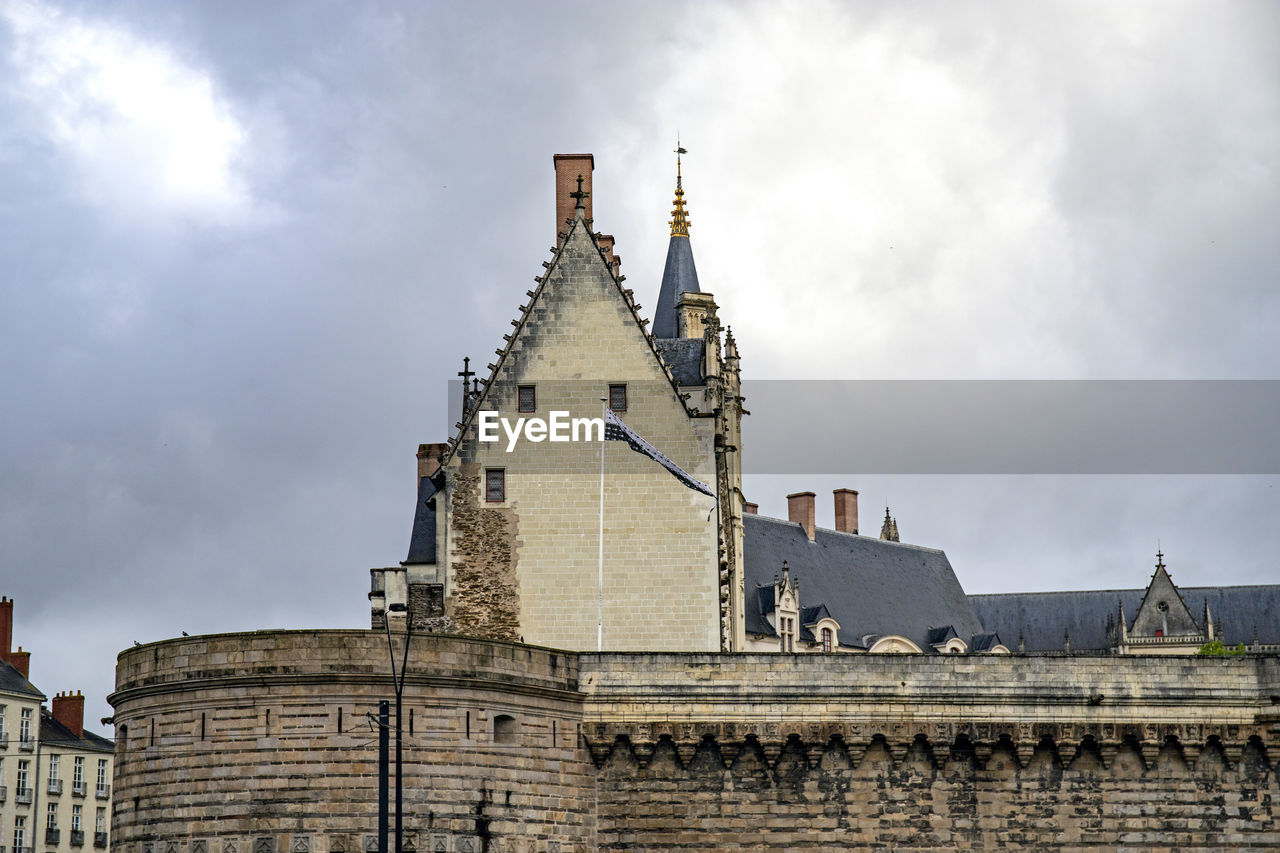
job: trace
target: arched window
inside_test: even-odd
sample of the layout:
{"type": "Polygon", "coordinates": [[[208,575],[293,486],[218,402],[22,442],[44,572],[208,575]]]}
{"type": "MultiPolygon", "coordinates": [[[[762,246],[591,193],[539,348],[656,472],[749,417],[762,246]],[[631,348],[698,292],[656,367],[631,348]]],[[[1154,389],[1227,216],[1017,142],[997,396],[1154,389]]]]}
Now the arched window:
{"type": "Polygon", "coordinates": [[[833,648],[833,633],[831,629],[824,627],[821,632],[822,649],[824,653],[830,653],[833,648]]]}
{"type": "Polygon", "coordinates": [[[501,744],[513,744],[518,742],[518,724],[515,718],[509,715],[501,714],[494,717],[493,728],[493,742],[501,744]]]}

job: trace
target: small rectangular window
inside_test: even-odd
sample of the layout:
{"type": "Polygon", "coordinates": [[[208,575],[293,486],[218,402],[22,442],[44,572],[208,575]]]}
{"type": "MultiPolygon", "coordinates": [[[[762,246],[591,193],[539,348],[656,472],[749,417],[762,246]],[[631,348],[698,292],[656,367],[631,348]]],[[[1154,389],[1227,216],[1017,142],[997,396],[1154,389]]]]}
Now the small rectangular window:
{"type": "Polygon", "coordinates": [[[616,412],[625,412],[627,408],[627,386],[624,384],[609,384],[609,408],[616,412]]]}
{"type": "Polygon", "coordinates": [[[501,502],[505,501],[505,469],[486,469],[486,502],[501,502]]]}
{"type": "Polygon", "coordinates": [[[518,386],[518,413],[531,413],[536,411],[536,393],[535,386],[529,385],[518,386]]]}

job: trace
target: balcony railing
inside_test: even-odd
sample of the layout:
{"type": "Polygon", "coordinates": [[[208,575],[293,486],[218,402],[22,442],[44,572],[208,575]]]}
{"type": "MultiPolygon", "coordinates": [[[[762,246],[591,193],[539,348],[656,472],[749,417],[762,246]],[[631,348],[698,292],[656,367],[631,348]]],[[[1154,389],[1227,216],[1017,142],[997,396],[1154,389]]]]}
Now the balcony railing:
{"type": "Polygon", "coordinates": [[[9,742],[9,735],[7,731],[0,730],[0,749],[7,749],[9,742]]]}
{"type": "MultiPolygon", "coordinates": [[[[32,801],[33,790],[29,788],[17,788],[15,792],[15,803],[20,804],[30,805],[32,801]]],[[[15,847],[15,851],[19,848],[15,847]]]]}
{"type": "Polygon", "coordinates": [[[96,790],[96,798],[102,800],[110,799],[110,784],[105,786],[98,786],[96,790]]]}
{"type": "Polygon", "coordinates": [[[49,828],[45,830],[45,841],[47,845],[55,846],[60,843],[60,830],[55,828],[49,828]]]}
{"type": "Polygon", "coordinates": [[[20,738],[19,749],[22,751],[33,752],[35,747],[35,741],[32,737],[20,738]]]}
{"type": "Polygon", "coordinates": [[[73,780],[72,787],[72,795],[79,797],[84,797],[86,794],[86,784],[82,781],[77,782],[73,780]]]}
{"type": "Polygon", "coordinates": [[[70,830],[70,844],[75,847],[82,847],[84,844],[84,832],[81,830],[70,830]]]}
{"type": "Polygon", "coordinates": [[[63,784],[61,779],[48,779],[48,793],[52,795],[61,795],[63,788],[63,784]]]}
{"type": "Polygon", "coordinates": [[[28,846],[15,846],[13,849],[13,853],[32,853],[32,847],[28,846]]]}
{"type": "MultiPolygon", "coordinates": [[[[104,849],[107,847],[108,835],[106,832],[94,832],[94,848],[104,849]]],[[[4,853],[1,850],[0,853],[4,853]]]]}

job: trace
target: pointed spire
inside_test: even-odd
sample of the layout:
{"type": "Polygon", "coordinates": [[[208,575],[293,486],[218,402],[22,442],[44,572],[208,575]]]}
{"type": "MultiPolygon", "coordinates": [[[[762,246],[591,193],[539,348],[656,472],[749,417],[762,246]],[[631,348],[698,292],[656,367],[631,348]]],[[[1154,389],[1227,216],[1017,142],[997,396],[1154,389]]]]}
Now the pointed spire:
{"type": "Polygon", "coordinates": [[[731,327],[726,327],[725,344],[725,358],[738,358],[738,352],[735,338],[731,327]]]}
{"type": "Polygon", "coordinates": [[[890,515],[890,510],[888,506],[886,506],[885,515],[880,534],[880,540],[892,541],[892,521],[890,515]]]}
{"type": "Polygon", "coordinates": [[[1158,544],[1157,558],[1157,562],[1156,566],[1157,570],[1167,568],[1163,562],[1163,554],[1158,544]]]}
{"type": "Polygon", "coordinates": [[[891,540],[895,542],[900,542],[900,536],[895,516],[891,521],[891,540]]]}
{"type": "Polygon", "coordinates": [[[677,178],[670,240],[652,328],[653,337],[661,339],[672,339],[680,336],[677,307],[683,293],[701,293],[689,237],[689,220],[684,206],[681,155],[688,152],[677,144],[677,178]]]}
{"type": "Polygon", "coordinates": [[[681,155],[688,152],[680,146],[678,139],[677,148],[677,178],[674,201],[673,218],[670,222],[671,230],[671,236],[682,236],[687,238],[689,234],[689,221],[685,210],[684,193],[682,186],[682,166],[681,155]]]}
{"type": "Polygon", "coordinates": [[[1213,622],[1207,598],[1204,599],[1203,618],[1205,634],[1208,641],[1214,640],[1214,629],[1213,622]]]}

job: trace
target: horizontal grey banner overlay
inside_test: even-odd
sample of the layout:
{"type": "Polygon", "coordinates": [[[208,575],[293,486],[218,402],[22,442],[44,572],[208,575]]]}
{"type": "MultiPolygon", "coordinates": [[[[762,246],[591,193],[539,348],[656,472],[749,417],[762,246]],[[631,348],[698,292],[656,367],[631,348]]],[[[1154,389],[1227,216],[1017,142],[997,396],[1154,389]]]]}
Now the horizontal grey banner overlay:
{"type": "Polygon", "coordinates": [[[743,382],[744,405],[752,414],[743,420],[745,473],[992,474],[1272,474],[1280,472],[1280,380],[1066,380],[776,381],[743,382]]]}
{"type": "MultiPolygon", "coordinates": [[[[742,469],[746,474],[1280,474],[1280,380],[756,380],[743,382],[742,469]]],[[[617,379],[536,382],[536,412],[545,418],[552,409],[567,410],[575,417],[598,417],[610,384],[625,384],[617,379]]],[[[622,419],[643,436],[670,406],[671,384],[648,380],[628,382],[622,419]]],[[[516,382],[509,387],[497,387],[480,406],[516,418],[516,382]]],[[[462,385],[449,382],[447,435],[456,435],[461,415],[462,385]]],[[[685,388],[689,406],[710,414],[710,402],[700,389],[685,388]]]]}

